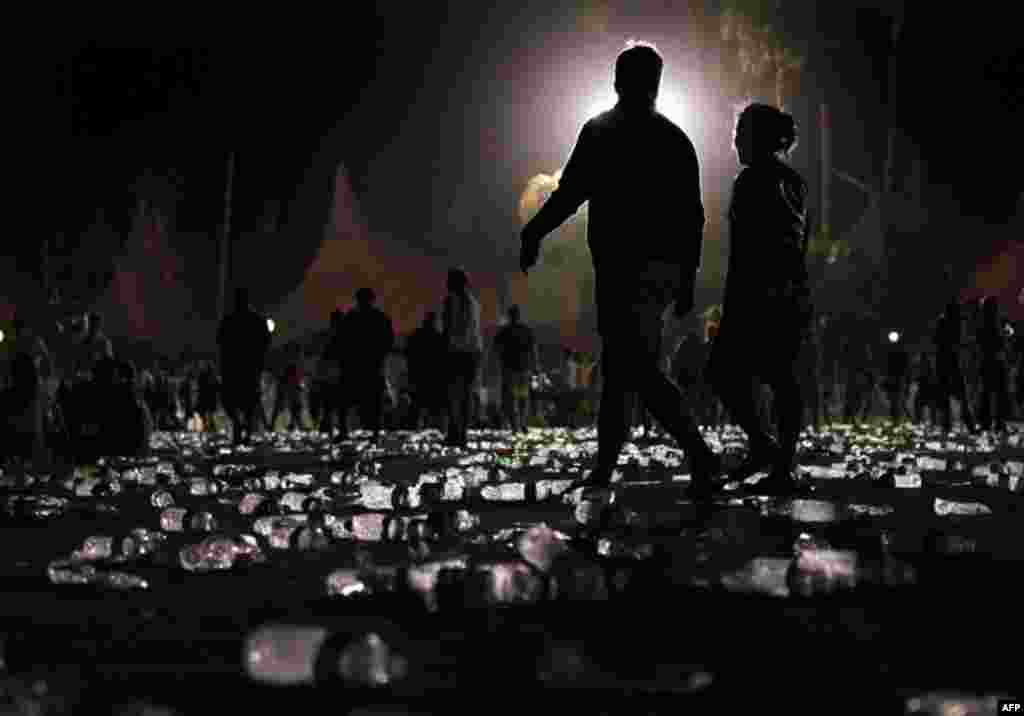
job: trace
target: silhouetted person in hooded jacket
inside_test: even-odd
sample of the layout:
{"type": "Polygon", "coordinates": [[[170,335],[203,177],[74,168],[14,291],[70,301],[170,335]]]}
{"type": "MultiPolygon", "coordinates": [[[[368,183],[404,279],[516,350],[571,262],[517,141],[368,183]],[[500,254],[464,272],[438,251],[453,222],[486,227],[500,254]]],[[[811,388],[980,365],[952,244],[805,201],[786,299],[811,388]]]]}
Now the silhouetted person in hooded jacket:
{"type": "Polygon", "coordinates": [[[356,307],[346,314],[342,322],[341,333],[347,346],[341,357],[344,388],[339,407],[340,429],[335,441],[345,440],[347,436],[347,415],[349,407],[353,404],[357,405],[362,428],[372,432],[374,440],[378,439],[381,428],[384,393],[386,389],[384,369],[386,359],[394,345],[394,335],[391,319],[381,310],[375,306],[376,295],[371,288],[361,288],[356,293],[356,307]]]}
{"type": "Polygon", "coordinates": [[[271,334],[265,318],[250,307],[248,290],[239,287],[235,297],[235,311],[223,319],[218,332],[224,408],[232,420],[235,444],[248,444],[251,438],[251,430],[261,412],[262,374],[271,340],[271,334]]]}
{"type": "Polygon", "coordinates": [[[700,264],[705,217],[702,202],[698,159],[694,146],[683,130],[655,109],[664,62],[655,48],[640,44],[622,51],[615,63],[615,89],[620,99],[614,108],[585,122],[556,190],[523,230],[520,263],[524,273],[537,262],[541,240],[589,201],[588,242],[594,264],[598,329],[603,341],[601,361],[603,388],[598,428],[599,448],[596,468],[583,485],[608,486],[628,433],[627,394],[638,391],[646,407],[685,450],[692,464],[691,495],[714,492],[713,478],[720,472],[720,461],[703,440],[677,386],[660,369],[662,317],[667,306],[675,300],[675,315],[682,318],[692,309],[696,273],[700,264]]]}
{"type": "Polygon", "coordinates": [[[768,104],[749,104],[738,117],[734,143],[742,169],[735,180],[730,210],[730,250],[722,321],[709,364],[712,381],[728,412],[749,437],[750,449],[746,459],[733,473],[733,478],[744,478],[764,469],[770,474],[756,485],[756,491],[771,494],[786,494],[799,489],[794,474],[797,444],[803,417],[803,403],[797,365],[801,347],[808,335],[811,312],[808,275],[805,263],[808,184],[784,159],[796,143],[796,124],[791,116],[768,104]],[[771,388],[779,438],[772,437],[763,427],[754,395],[762,383],[771,388]]]}

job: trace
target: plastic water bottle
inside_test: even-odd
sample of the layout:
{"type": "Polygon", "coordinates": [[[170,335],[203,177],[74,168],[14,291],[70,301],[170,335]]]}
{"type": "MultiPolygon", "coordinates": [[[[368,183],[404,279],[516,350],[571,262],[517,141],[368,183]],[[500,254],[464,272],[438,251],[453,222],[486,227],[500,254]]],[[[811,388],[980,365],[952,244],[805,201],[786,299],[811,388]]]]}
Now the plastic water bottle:
{"type": "Polygon", "coordinates": [[[317,511],[321,506],[320,501],[315,497],[309,494],[295,491],[290,491],[283,494],[278,502],[282,509],[293,512],[302,513],[317,511]]]}
{"type": "Polygon", "coordinates": [[[175,503],[175,498],[171,492],[164,490],[157,490],[151,494],[150,501],[152,506],[158,509],[164,509],[173,506],[175,503]]]}
{"type": "Polygon", "coordinates": [[[189,572],[223,571],[231,569],[241,557],[252,561],[262,555],[254,537],[246,535],[237,538],[225,535],[211,535],[198,544],[190,545],[182,548],[179,553],[180,565],[189,572]]]}
{"type": "Polygon", "coordinates": [[[300,526],[308,523],[308,516],[300,514],[292,514],[285,516],[280,516],[282,515],[262,517],[255,520],[253,524],[253,532],[268,539],[275,528],[283,525],[300,526]]]}
{"type": "Polygon", "coordinates": [[[189,490],[191,495],[196,496],[210,496],[220,494],[226,491],[229,487],[228,483],[222,480],[199,477],[193,478],[189,481],[189,490]]]}
{"type": "Polygon", "coordinates": [[[341,539],[374,542],[382,541],[384,534],[384,524],[388,515],[378,512],[369,512],[356,514],[344,519],[335,519],[328,521],[325,517],[325,524],[332,532],[336,539],[341,539]]]}
{"type": "Polygon", "coordinates": [[[280,512],[277,502],[266,495],[258,493],[247,493],[241,499],[238,504],[239,513],[245,515],[255,517],[265,517],[279,514],[280,512]]]}
{"type": "Polygon", "coordinates": [[[329,549],[332,543],[329,536],[320,525],[314,525],[278,524],[271,530],[268,540],[271,547],[275,549],[293,549],[299,551],[323,551],[329,549]]]}
{"type": "Polygon", "coordinates": [[[539,575],[526,562],[498,562],[478,565],[477,570],[484,572],[489,578],[487,582],[489,592],[485,595],[490,603],[505,604],[532,604],[540,600],[545,592],[545,586],[539,575]]]}
{"type": "Polygon", "coordinates": [[[543,524],[532,527],[521,535],[517,543],[517,550],[524,560],[542,571],[548,571],[556,557],[568,550],[564,540],[554,530],[543,524]]]}
{"type": "Polygon", "coordinates": [[[172,507],[166,509],[161,513],[160,520],[161,529],[168,532],[198,531],[205,532],[214,531],[217,527],[217,521],[210,512],[195,512],[181,507],[172,507]]]}
{"type": "Polygon", "coordinates": [[[858,578],[856,553],[847,551],[804,549],[793,559],[787,572],[786,581],[791,594],[806,597],[818,594],[829,594],[841,588],[850,588],[856,585],[858,578]]]}
{"type": "Polygon", "coordinates": [[[344,682],[353,686],[382,687],[405,678],[409,670],[408,660],[397,652],[375,631],[354,630],[350,637],[330,636],[325,628],[312,626],[273,625],[258,629],[247,638],[243,654],[247,674],[256,681],[278,685],[313,684],[317,678],[317,661],[324,657],[319,653],[333,642],[344,645],[338,648],[336,661],[332,656],[329,668],[332,676],[340,677],[344,682]]]}

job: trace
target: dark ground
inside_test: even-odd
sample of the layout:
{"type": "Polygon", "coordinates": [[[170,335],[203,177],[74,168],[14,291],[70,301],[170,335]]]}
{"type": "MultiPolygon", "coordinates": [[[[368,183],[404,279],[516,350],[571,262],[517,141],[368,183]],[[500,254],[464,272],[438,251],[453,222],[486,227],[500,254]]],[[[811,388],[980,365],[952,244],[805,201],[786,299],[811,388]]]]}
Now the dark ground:
{"type": "MultiPolygon", "coordinates": [[[[622,485],[608,521],[582,529],[562,496],[536,502],[496,502],[477,496],[400,514],[468,510],[481,518],[477,529],[423,540],[335,540],[322,552],[274,548],[258,537],[268,561],[205,574],[189,573],[178,564],[178,549],[204,535],[173,533],[154,557],[113,568],[146,578],[149,589],[120,590],[92,585],[51,584],[48,563],[67,557],[90,535],[124,536],[135,527],[160,528],[159,512],[148,501],[157,487],[138,485],[122,475],[120,495],[78,498],[55,477],[42,486],[5,476],[0,635],[6,667],[0,713],[144,713],[164,713],[203,714],[243,708],[257,714],[321,701],[342,714],[361,704],[394,702],[397,712],[482,711],[513,706],[548,711],[558,689],[588,711],[726,713],[775,707],[786,713],[905,713],[924,694],[962,694],[955,699],[1020,693],[1020,579],[1024,557],[1020,466],[1024,453],[1018,432],[987,447],[975,437],[926,435],[923,429],[839,428],[806,439],[801,464],[816,471],[814,498],[795,501],[749,497],[740,489],[705,507],[686,499],[685,464],[662,441],[638,439],[627,452],[622,485]],[[367,597],[328,596],[324,580],[334,569],[361,566],[363,574],[460,555],[474,563],[517,560],[516,539],[538,522],[564,533],[571,551],[604,569],[605,583],[570,559],[561,579],[561,599],[536,604],[487,606],[471,586],[434,590],[441,609],[429,614],[420,595],[382,589],[367,597]],[[334,682],[308,688],[258,685],[243,672],[244,635],[265,622],[321,624],[332,631],[360,628],[378,618],[389,619],[410,660],[410,676],[385,693],[356,691],[334,682]],[[849,577],[821,575],[801,593],[785,573],[798,535],[805,533],[858,560],[849,577]],[[40,520],[24,515],[22,496],[45,493],[70,499],[63,515],[40,520]],[[886,465],[909,455],[908,472],[921,474],[921,488],[894,487],[886,465]],[[938,515],[935,499],[985,504],[991,515],[938,515]],[[865,464],[825,476],[821,469],[861,456],[865,464]],[[976,467],[1000,462],[1004,476],[972,476],[976,467]],[[945,471],[918,461],[930,457],[948,460],[945,471]]],[[[484,455],[487,470],[502,460],[507,482],[569,479],[576,464],[589,469],[594,432],[534,431],[516,457],[506,432],[474,434],[484,445],[456,455],[414,451],[408,434],[399,434],[362,462],[378,462],[383,484],[412,484],[427,470],[456,466],[459,459],[484,455]],[[516,466],[524,455],[560,463],[516,466]]],[[[218,454],[214,442],[160,434],[157,453],[188,479],[210,475],[216,462],[315,475],[317,486],[331,485],[334,501],[323,508],[334,515],[367,511],[346,498],[359,494],[354,458],[328,454],[313,435],[282,436],[247,455],[218,454]],[[332,485],[330,475],[348,470],[347,485],[332,485]]],[[[187,485],[168,486],[181,505],[211,510],[226,531],[254,533],[253,518],[238,513],[241,477],[223,477],[233,488],[216,496],[191,496],[187,485]]],[[[729,454],[742,446],[742,436],[715,434],[729,454]]],[[[944,713],[938,698],[919,703],[924,713],[944,713]]]]}

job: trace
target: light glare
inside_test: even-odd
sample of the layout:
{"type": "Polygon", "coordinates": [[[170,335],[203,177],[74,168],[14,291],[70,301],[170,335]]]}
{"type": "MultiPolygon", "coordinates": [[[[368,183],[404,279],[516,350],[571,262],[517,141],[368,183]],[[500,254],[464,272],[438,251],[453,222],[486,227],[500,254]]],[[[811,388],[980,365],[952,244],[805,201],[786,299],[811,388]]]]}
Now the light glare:
{"type": "Polygon", "coordinates": [[[888,334],[889,341],[892,343],[895,343],[899,341],[900,335],[897,331],[893,331],[888,334]]]}
{"type": "Polygon", "coordinates": [[[269,331],[269,332],[273,333],[275,330],[276,325],[273,319],[269,318],[267,320],[267,327],[269,331]]]}

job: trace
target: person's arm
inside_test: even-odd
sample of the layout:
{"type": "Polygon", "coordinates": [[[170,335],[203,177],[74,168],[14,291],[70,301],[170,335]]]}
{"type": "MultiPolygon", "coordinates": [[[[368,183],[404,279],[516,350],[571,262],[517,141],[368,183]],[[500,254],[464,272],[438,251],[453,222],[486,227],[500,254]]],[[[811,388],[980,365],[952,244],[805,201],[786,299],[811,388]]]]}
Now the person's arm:
{"type": "Polygon", "coordinates": [[[558,186],[538,212],[524,227],[521,234],[524,270],[535,262],[541,241],[550,233],[575,214],[581,205],[591,197],[592,189],[590,182],[592,178],[593,128],[589,121],[583,126],[576,144],[562,173],[558,186]]]}

